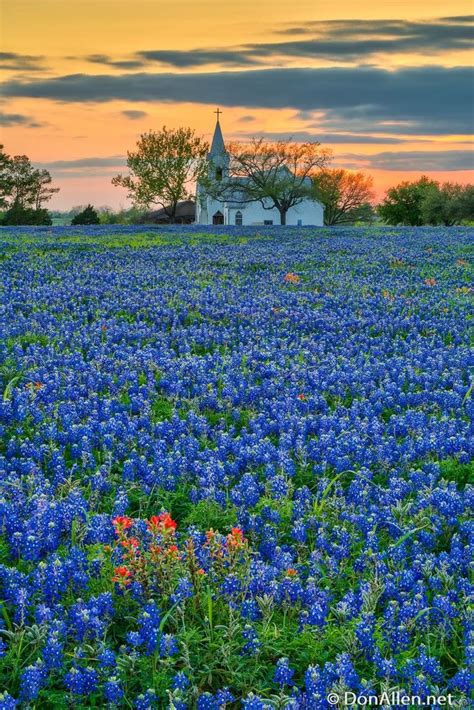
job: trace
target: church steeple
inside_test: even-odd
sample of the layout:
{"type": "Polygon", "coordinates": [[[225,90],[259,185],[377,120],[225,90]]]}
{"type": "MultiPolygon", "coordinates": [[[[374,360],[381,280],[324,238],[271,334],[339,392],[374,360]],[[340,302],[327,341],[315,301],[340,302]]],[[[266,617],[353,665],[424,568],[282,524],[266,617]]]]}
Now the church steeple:
{"type": "Polygon", "coordinates": [[[217,116],[217,119],[211,146],[210,151],[207,157],[209,167],[208,171],[210,176],[217,181],[221,181],[228,172],[229,164],[229,155],[226,150],[220,124],[219,117],[222,112],[218,108],[215,112],[217,116]]]}
{"type": "Polygon", "coordinates": [[[218,108],[215,112],[217,115],[217,119],[209,155],[214,158],[216,156],[220,155],[224,155],[226,152],[224,141],[220,125],[219,117],[222,112],[218,108]]]}

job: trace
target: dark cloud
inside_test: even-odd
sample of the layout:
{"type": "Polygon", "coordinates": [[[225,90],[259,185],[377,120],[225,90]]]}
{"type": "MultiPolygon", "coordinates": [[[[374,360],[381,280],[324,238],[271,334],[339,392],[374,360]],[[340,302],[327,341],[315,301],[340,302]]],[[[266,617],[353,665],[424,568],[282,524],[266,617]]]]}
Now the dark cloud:
{"type": "Polygon", "coordinates": [[[93,63],[120,69],[139,69],[148,67],[154,64],[181,69],[217,64],[223,67],[243,67],[259,64],[260,60],[256,57],[252,56],[250,48],[243,47],[234,49],[222,48],[211,49],[199,48],[192,50],[147,50],[138,52],[128,59],[116,59],[108,55],[100,54],[87,55],[86,60],[93,63]]]}
{"type": "Polygon", "coordinates": [[[371,58],[384,53],[396,54],[411,53],[433,55],[448,51],[470,49],[473,37],[473,16],[461,16],[422,21],[398,20],[341,20],[308,22],[303,26],[294,26],[281,30],[279,34],[298,38],[290,41],[247,44],[236,47],[197,48],[190,50],[142,50],[124,61],[102,54],[88,55],[88,61],[121,69],[140,69],[154,63],[178,69],[216,65],[223,67],[243,67],[282,62],[290,59],[315,60],[327,60],[346,63],[356,60],[366,62],[371,58]]]}
{"type": "Polygon", "coordinates": [[[94,54],[88,55],[85,59],[89,62],[113,67],[123,69],[136,69],[143,68],[144,64],[143,60],[138,59],[134,59],[118,60],[103,54],[94,54]]]}
{"type": "MultiPolygon", "coordinates": [[[[401,144],[414,141],[406,139],[394,137],[372,136],[368,134],[342,133],[326,133],[316,130],[312,131],[295,131],[290,133],[280,132],[259,132],[259,134],[268,140],[273,141],[291,139],[298,142],[313,141],[318,141],[325,144],[383,144],[387,145],[394,144],[401,144]]],[[[245,139],[250,138],[252,134],[248,133],[241,137],[245,139]]]]}
{"type": "Polygon", "coordinates": [[[3,96],[42,98],[68,102],[105,102],[113,100],[167,102],[187,102],[247,108],[293,108],[298,110],[323,112],[327,118],[327,132],[337,132],[336,123],[346,126],[345,130],[364,133],[353,129],[356,124],[367,126],[374,133],[390,132],[390,124],[395,125],[398,133],[402,123],[408,135],[411,128],[427,134],[469,134],[472,128],[472,105],[466,97],[472,96],[472,69],[468,67],[447,68],[435,66],[391,70],[370,67],[293,68],[204,73],[163,74],[139,73],[132,75],[94,75],[78,74],[33,81],[11,80],[4,85],[3,96]]]}
{"type": "Polygon", "coordinates": [[[44,57],[35,55],[22,55],[11,52],[0,52],[0,69],[15,71],[27,71],[32,72],[44,70],[44,57]]]}
{"type": "Polygon", "coordinates": [[[217,64],[221,66],[232,67],[251,65],[258,63],[257,57],[252,54],[251,47],[231,49],[224,48],[222,49],[199,49],[182,51],[180,50],[151,50],[138,52],[136,56],[141,58],[144,63],[155,62],[177,68],[185,68],[203,66],[213,64],[217,64]]]}
{"type": "Polygon", "coordinates": [[[5,127],[9,127],[20,126],[34,128],[40,127],[44,125],[36,121],[30,117],[23,114],[5,113],[0,111],[0,126],[5,127]]]}
{"type": "Polygon", "coordinates": [[[395,152],[382,152],[371,156],[348,153],[337,156],[337,163],[347,168],[369,167],[375,169],[401,171],[414,171],[418,172],[429,171],[455,171],[474,170],[474,164],[473,154],[467,151],[452,150],[448,151],[417,151],[395,152]]]}
{"type": "MultiPolygon", "coordinates": [[[[349,41],[355,44],[366,41],[381,42],[380,48],[391,52],[404,51],[412,49],[419,51],[427,48],[435,52],[442,50],[469,48],[472,42],[472,31],[474,19],[474,15],[454,17],[438,18],[430,20],[376,19],[346,19],[308,22],[303,26],[291,26],[281,30],[279,34],[288,36],[293,34],[310,36],[314,39],[332,41],[336,43],[349,41]]],[[[379,50],[378,45],[374,43],[374,49],[379,50]]]]}
{"type": "Polygon", "coordinates": [[[54,170],[63,170],[83,168],[85,169],[109,167],[123,167],[126,163],[126,156],[114,155],[116,156],[98,157],[90,157],[67,160],[59,160],[42,163],[35,163],[39,167],[54,170]]]}
{"type": "Polygon", "coordinates": [[[64,180],[80,178],[106,178],[111,179],[112,175],[122,170],[126,169],[126,157],[118,155],[113,156],[91,157],[67,160],[58,160],[41,163],[35,163],[35,166],[46,169],[51,172],[53,178],[64,180]]]}
{"type": "Polygon", "coordinates": [[[473,23],[474,15],[461,15],[457,16],[453,16],[443,17],[439,19],[444,22],[466,23],[471,24],[473,23]]]}
{"type": "Polygon", "coordinates": [[[273,44],[257,45],[246,49],[254,59],[267,59],[280,57],[305,59],[309,60],[322,59],[347,63],[354,60],[365,61],[372,57],[386,53],[396,54],[409,53],[439,54],[448,51],[470,49],[472,42],[472,30],[464,25],[457,26],[445,25],[431,26],[424,31],[411,34],[397,36],[391,33],[378,37],[370,37],[345,35],[343,30],[334,37],[313,37],[306,39],[273,44]]]}
{"type": "Polygon", "coordinates": [[[124,110],[120,112],[123,116],[131,120],[138,120],[147,116],[148,114],[147,112],[140,110],[124,110]]]}
{"type": "MultiPolygon", "coordinates": [[[[349,131],[361,135],[372,137],[374,132],[396,136],[408,136],[417,141],[421,140],[419,136],[450,134],[455,135],[471,134],[472,126],[468,116],[463,130],[453,130],[454,127],[450,117],[443,117],[443,115],[431,116],[428,125],[420,120],[393,120],[386,119],[375,122],[365,115],[359,116],[355,109],[353,116],[346,112],[328,111],[323,117],[308,126],[308,130],[323,131],[349,131]]],[[[304,118],[299,111],[299,117],[304,118]]]]}
{"type": "Polygon", "coordinates": [[[428,21],[390,20],[347,20],[317,21],[283,29],[280,34],[289,35],[296,35],[298,39],[286,42],[249,45],[244,50],[259,59],[279,56],[291,58],[323,59],[346,62],[355,60],[366,61],[371,57],[385,53],[396,54],[412,52],[418,54],[437,54],[448,51],[468,49],[472,46],[474,16],[462,16],[428,21]]]}

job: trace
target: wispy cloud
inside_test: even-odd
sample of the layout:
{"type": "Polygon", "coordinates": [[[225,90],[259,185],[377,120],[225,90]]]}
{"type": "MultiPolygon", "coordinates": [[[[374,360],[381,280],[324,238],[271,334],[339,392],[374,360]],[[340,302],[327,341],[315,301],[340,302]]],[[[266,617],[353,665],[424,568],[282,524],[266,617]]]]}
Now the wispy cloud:
{"type": "Polygon", "coordinates": [[[38,122],[29,116],[23,114],[11,113],[0,112],[0,126],[5,127],[24,126],[22,127],[37,128],[43,126],[44,124],[38,122]]]}
{"type": "Polygon", "coordinates": [[[35,163],[39,167],[49,169],[58,169],[62,170],[84,168],[84,169],[110,167],[123,167],[126,163],[126,156],[120,155],[114,155],[112,156],[97,156],[73,159],[57,160],[40,163],[35,163]]]}
{"type": "Polygon", "coordinates": [[[148,116],[148,113],[144,111],[140,110],[125,110],[121,111],[121,113],[124,117],[129,119],[132,120],[138,120],[147,116],[148,116]]]}
{"type": "Polygon", "coordinates": [[[81,158],[65,159],[55,160],[44,162],[35,162],[35,167],[44,168],[51,172],[53,178],[63,180],[97,178],[107,178],[110,180],[113,174],[122,170],[126,170],[126,157],[121,155],[113,155],[109,156],[93,156],[81,158]]]}
{"type": "Polygon", "coordinates": [[[0,52],[0,68],[5,70],[26,72],[32,72],[43,71],[45,67],[44,66],[45,57],[36,55],[23,55],[11,52],[0,52]]]}
{"type": "Polygon", "coordinates": [[[434,171],[461,171],[474,169],[474,158],[472,152],[455,150],[447,151],[415,151],[393,152],[381,152],[371,156],[351,153],[337,155],[337,162],[347,168],[353,168],[368,167],[382,170],[427,172],[434,171]]]}
{"type": "MultiPolygon", "coordinates": [[[[259,131],[258,135],[263,137],[268,140],[273,141],[290,139],[297,142],[314,141],[316,140],[322,143],[329,144],[382,144],[386,145],[395,144],[401,144],[414,141],[410,138],[401,138],[389,136],[374,136],[370,134],[360,134],[347,132],[343,133],[327,133],[316,129],[312,131],[301,130],[286,132],[263,132],[259,131]]],[[[250,133],[241,134],[241,138],[247,139],[255,135],[250,133]]],[[[419,142],[426,142],[422,140],[419,142]]]]}
{"type": "Polygon", "coordinates": [[[124,59],[116,59],[104,54],[93,54],[85,57],[87,62],[123,69],[137,69],[143,67],[143,60],[138,58],[124,59]]]}

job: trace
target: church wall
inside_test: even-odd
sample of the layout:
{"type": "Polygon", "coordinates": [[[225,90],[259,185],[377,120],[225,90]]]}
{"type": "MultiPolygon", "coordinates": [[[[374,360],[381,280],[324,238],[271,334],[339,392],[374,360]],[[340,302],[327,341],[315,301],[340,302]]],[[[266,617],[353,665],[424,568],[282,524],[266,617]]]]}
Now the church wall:
{"type": "MultiPolygon", "coordinates": [[[[248,203],[239,208],[234,206],[230,207],[216,200],[208,198],[204,209],[200,208],[196,215],[196,224],[213,224],[213,215],[217,212],[221,212],[224,216],[224,225],[236,225],[236,211],[242,212],[242,226],[263,225],[265,221],[272,221],[274,225],[280,225],[280,214],[276,208],[264,209],[260,203],[248,203]]],[[[304,226],[322,226],[324,214],[322,205],[315,201],[308,200],[289,209],[286,216],[286,223],[290,226],[296,226],[300,224],[304,226]]]]}
{"type": "MultiPolygon", "coordinates": [[[[296,226],[301,222],[301,225],[322,226],[324,214],[322,206],[316,202],[308,200],[288,210],[286,217],[286,224],[296,226]]],[[[239,210],[242,212],[242,226],[260,225],[267,221],[272,221],[274,225],[280,225],[280,216],[279,211],[275,208],[265,210],[260,203],[249,203],[239,210]]],[[[235,216],[238,208],[233,207],[226,209],[226,224],[235,225],[236,221],[235,216]]]]}

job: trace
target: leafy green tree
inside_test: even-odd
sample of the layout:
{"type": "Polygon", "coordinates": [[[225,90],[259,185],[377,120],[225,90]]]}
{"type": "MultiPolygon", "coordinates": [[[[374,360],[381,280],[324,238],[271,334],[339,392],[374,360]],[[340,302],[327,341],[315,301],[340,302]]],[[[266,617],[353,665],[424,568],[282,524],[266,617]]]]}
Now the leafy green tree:
{"type": "Polygon", "coordinates": [[[147,208],[154,204],[163,207],[171,222],[175,222],[176,210],[179,202],[192,197],[191,187],[204,176],[206,168],[206,156],[209,149],[208,143],[196,135],[192,128],[167,129],[165,125],[159,133],[151,131],[140,136],[136,151],[127,153],[127,165],[131,173],[126,176],[118,175],[111,180],[114,185],[125,187],[128,191],[128,196],[136,207],[147,208]]]}
{"type": "Polygon", "coordinates": [[[11,205],[17,204],[21,208],[33,207],[35,203],[35,198],[37,186],[37,176],[34,169],[26,155],[19,155],[11,158],[10,165],[10,180],[11,188],[9,197],[11,205]]]}
{"type": "Polygon", "coordinates": [[[128,209],[119,209],[118,211],[114,211],[109,207],[102,207],[97,210],[99,215],[101,224],[135,224],[140,223],[145,211],[142,209],[136,207],[132,207],[128,209]]]}
{"type": "Polygon", "coordinates": [[[322,170],[313,177],[314,195],[325,205],[324,220],[326,225],[333,225],[347,223],[352,223],[356,221],[373,221],[373,209],[370,203],[374,198],[372,177],[359,172],[352,172],[342,169],[326,169],[322,170]]]}
{"type": "Polygon", "coordinates": [[[462,192],[460,200],[460,212],[463,221],[474,222],[474,185],[469,184],[465,186],[462,192]]]}
{"type": "Polygon", "coordinates": [[[100,219],[98,214],[92,205],[88,204],[83,211],[79,213],[74,216],[71,222],[72,225],[85,225],[98,224],[100,223],[100,219]]]}
{"type": "Polygon", "coordinates": [[[429,179],[427,176],[422,176],[418,181],[412,182],[404,181],[397,186],[389,189],[383,202],[378,208],[378,212],[382,220],[386,223],[394,225],[404,225],[419,226],[423,224],[424,220],[422,210],[423,203],[430,191],[436,191],[438,187],[438,182],[429,179]]]}
{"type": "Polygon", "coordinates": [[[428,191],[422,203],[421,211],[424,222],[427,224],[451,226],[465,221],[474,219],[474,186],[470,185],[463,185],[455,183],[446,183],[434,189],[428,191]]]}
{"type": "Polygon", "coordinates": [[[48,224],[47,210],[42,209],[42,205],[50,199],[60,189],[51,187],[52,179],[50,173],[44,169],[35,169],[26,155],[8,156],[3,150],[3,146],[0,146],[0,208],[7,209],[4,219],[4,224],[48,224]]]}

